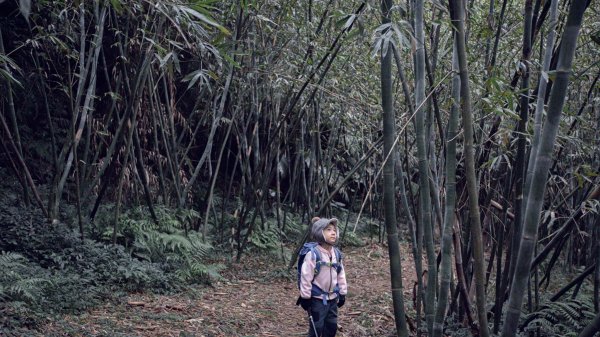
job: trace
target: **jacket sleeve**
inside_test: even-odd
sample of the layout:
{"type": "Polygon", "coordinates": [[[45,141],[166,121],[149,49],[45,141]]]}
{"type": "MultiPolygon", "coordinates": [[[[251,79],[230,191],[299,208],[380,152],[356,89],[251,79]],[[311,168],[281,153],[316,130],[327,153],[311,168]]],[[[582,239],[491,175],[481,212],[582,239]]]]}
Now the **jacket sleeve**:
{"type": "Polygon", "coordinates": [[[300,284],[300,295],[302,298],[309,299],[311,298],[312,283],[314,276],[314,271],[316,264],[316,259],[312,252],[308,252],[305,257],[303,263],[301,267],[300,284]]]}
{"type": "Polygon", "coordinates": [[[345,271],[345,267],[342,262],[342,267],[340,272],[337,276],[337,280],[340,293],[340,295],[346,295],[348,291],[348,289],[345,271]]]}

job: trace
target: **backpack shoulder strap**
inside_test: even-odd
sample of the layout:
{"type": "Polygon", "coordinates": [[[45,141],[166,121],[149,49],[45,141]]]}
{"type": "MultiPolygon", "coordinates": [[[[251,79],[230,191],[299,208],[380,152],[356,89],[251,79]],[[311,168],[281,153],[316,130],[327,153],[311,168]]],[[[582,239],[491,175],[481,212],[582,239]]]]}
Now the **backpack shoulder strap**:
{"type": "Polygon", "coordinates": [[[343,255],[339,248],[335,247],[334,246],[335,255],[336,253],[336,258],[338,263],[341,263],[343,258],[343,255]]]}
{"type": "Polygon", "coordinates": [[[336,269],[336,272],[339,273],[342,269],[342,263],[343,255],[340,250],[336,247],[334,247],[334,251],[336,255],[336,263],[334,264],[336,269]]]}
{"type": "Polygon", "coordinates": [[[315,266],[314,273],[315,277],[320,271],[322,262],[321,254],[317,246],[315,244],[315,246],[311,248],[311,251],[315,260],[315,266]]]}

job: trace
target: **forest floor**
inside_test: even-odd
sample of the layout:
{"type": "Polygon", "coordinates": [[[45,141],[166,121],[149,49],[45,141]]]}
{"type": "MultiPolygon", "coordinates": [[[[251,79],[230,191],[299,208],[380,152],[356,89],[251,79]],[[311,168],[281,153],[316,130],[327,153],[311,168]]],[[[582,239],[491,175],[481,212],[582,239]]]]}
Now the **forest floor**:
{"type": "MultiPolygon", "coordinates": [[[[107,304],[80,315],[67,315],[43,327],[45,336],[201,336],[207,337],[226,336],[257,336],[270,337],[305,336],[308,330],[307,316],[301,308],[295,305],[298,294],[294,272],[286,272],[281,262],[250,256],[244,256],[241,263],[231,264],[221,273],[224,279],[210,286],[193,288],[185,292],[173,295],[132,294],[114,303],[107,304]]],[[[339,310],[338,325],[338,336],[344,337],[357,336],[395,336],[391,293],[389,263],[387,247],[376,244],[370,244],[363,247],[344,248],[344,254],[349,290],[346,305],[339,310]]],[[[411,255],[406,246],[401,245],[402,266],[405,307],[412,308],[412,286],[416,279],[411,255]]]]}

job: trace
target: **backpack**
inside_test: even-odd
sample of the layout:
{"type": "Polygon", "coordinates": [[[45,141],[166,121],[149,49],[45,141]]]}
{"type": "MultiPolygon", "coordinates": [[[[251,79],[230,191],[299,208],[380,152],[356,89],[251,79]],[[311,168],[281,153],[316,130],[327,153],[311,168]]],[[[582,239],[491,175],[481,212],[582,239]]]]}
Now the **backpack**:
{"type": "MultiPolygon", "coordinates": [[[[328,262],[322,261],[320,252],[318,248],[317,249],[318,243],[316,242],[309,242],[304,244],[299,253],[297,268],[297,280],[298,288],[300,288],[301,276],[301,270],[305,257],[308,252],[312,252],[313,256],[315,256],[316,263],[314,273],[315,278],[320,271],[322,265],[328,265],[328,262]]],[[[342,264],[341,264],[343,256],[341,252],[338,248],[334,246],[334,250],[336,257],[336,262],[331,265],[332,268],[335,268],[338,275],[342,269],[342,264]]],[[[313,283],[312,285],[311,296],[316,296],[324,294],[328,294],[328,292],[324,291],[317,286],[313,283]]],[[[333,291],[339,295],[339,289],[337,284],[333,291]]],[[[326,296],[323,296],[324,302],[327,300],[326,296]]]]}

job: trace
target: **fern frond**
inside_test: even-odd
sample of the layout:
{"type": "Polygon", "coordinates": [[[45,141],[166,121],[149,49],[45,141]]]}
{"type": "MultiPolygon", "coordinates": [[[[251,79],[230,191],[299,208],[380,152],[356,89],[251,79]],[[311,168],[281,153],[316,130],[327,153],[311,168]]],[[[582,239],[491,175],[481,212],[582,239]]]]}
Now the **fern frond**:
{"type": "Polygon", "coordinates": [[[0,302],[17,301],[21,301],[33,303],[39,300],[43,284],[47,283],[46,279],[31,277],[22,271],[27,268],[27,259],[23,256],[17,253],[11,252],[2,252],[0,255],[0,270],[4,270],[0,277],[0,302]]]}
{"type": "Polygon", "coordinates": [[[580,331],[594,316],[594,312],[591,306],[591,301],[582,301],[569,299],[564,301],[548,302],[542,305],[538,311],[531,313],[525,317],[522,330],[527,331],[540,331],[541,335],[546,336],[563,336],[572,331],[580,331]]]}
{"type": "Polygon", "coordinates": [[[3,271],[9,268],[13,268],[17,266],[23,266],[23,262],[27,260],[26,259],[23,255],[16,253],[12,252],[8,252],[2,251],[0,254],[0,267],[3,271]]]}

